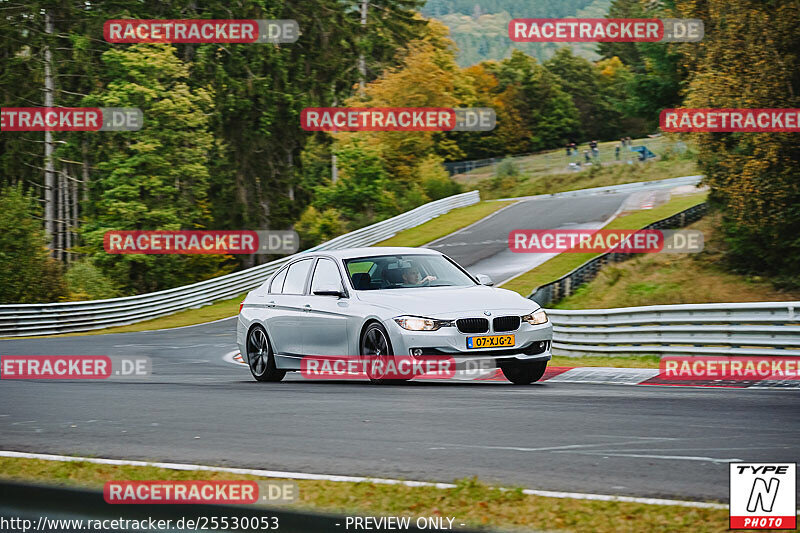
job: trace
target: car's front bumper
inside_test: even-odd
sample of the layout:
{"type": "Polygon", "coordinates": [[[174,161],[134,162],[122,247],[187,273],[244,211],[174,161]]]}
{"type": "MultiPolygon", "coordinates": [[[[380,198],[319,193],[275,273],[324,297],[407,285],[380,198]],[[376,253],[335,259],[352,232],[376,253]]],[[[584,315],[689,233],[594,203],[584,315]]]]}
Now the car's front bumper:
{"type": "Polygon", "coordinates": [[[544,361],[551,359],[552,326],[550,322],[534,326],[524,321],[517,330],[505,332],[490,331],[480,334],[468,334],[460,332],[456,326],[444,327],[434,331],[411,331],[403,329],[393,320],[385,325],[389,333],[394,355],[413,356],[423,358],[427,356],[451,356],[456,362],[459,369],[465,366],[472,367],[479,365],[483,367],[496,367],[504,363],[544,361]],[[514,347],[467,349],[467,337],[491,336],[489,335],[514,335],[514,347]]]}

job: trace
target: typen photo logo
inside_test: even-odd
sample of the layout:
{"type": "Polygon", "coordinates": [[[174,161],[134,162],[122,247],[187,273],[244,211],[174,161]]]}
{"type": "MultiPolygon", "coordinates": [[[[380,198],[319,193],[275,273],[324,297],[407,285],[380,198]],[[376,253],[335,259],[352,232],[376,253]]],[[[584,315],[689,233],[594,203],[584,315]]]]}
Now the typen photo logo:
{"type": "Polygon", "coordinates": [[[790,530],[796,528],[797,503],[796,498],[796,463],[731,463],[729,467],[730,483],[730,529],[785,529],[790,530]]]}

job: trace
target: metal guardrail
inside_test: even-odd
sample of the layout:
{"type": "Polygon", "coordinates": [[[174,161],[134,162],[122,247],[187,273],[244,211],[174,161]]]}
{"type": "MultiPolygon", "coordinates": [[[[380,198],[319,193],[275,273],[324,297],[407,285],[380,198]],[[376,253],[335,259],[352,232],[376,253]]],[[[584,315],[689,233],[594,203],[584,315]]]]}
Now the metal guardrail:
{"type": "MultiPolygon", "coordinates": [[[[800,302],[769,302],[765,303],[732,303],[647,306],[615,309],[575,310],[547,309],[553,328],[553,353],[560,355],[673,355],[800,356],[800,302]]],[[[606,253],[590,260],[559,279],[538,288],[528,297],[543,306],[571,295],[578,287],[595,278],[599,270],[606,264],[623,261],[640,254],[606,253]]],[[[649,225],[644,229],[662,229],[682,227],[701,218],[707,210],[707,204],[703,203],[649,225]]]]}
{"type": "Polygon", "coordinates": [[[643,354],[697,356],[702,355],[759,356],[800,356],[800,301],[788,302],[690,304],[588,310],[547,310],[553,324],[553,353],[565,355],[639,355],[643,354]]]}
{"type": "MultiPolygon", "coordinates": [[[[134,296],[92,301],[36,304],[18,304],[0,305],[0,337],[42,335],[84,331],[134,323],[209,304],[215,301],[235,296],[258,286],[280,267],[295,256],[289,256],[248,269],[189,285],[161,291],[134,296]]],[[[428,203],[402,214],[330,240],[305,251],[332,250],[360,246],[369,246],[389,238],[403,230],[415,227],[455,208],[471,205],[480,201],[479,191],[471,191],[428,203]]]]}
{"type": "Polygon", "coordinates": [[[498,202],[514,200],[516,201],[557,198],[573,198],[599,195],[604,194],[629,193],[644,190],[653,191],[663,189],[670,189],[685,185],[692,185],[696,186],[700,184],[705,176],[702,175],[687,176],[642,182],[635,182],[616,185],[588,188],[562,192],[510,198],[504,198],[489,200],[498,202]]]}
{"type": "MultiPolygon", "coordinates": [[[[640,254],[608,252],[589,260],[570,272],[554,281],[537,288],[527,297],[544,306],[573,294],[577,288],[595,278],[601,268],[607,264],[624,261],[640,254]]],[[[707,203],[701,203],[674,215],[650,224],[642,229],[663,229],[683,227],[701,218],[707,211],[707,203]]]]}

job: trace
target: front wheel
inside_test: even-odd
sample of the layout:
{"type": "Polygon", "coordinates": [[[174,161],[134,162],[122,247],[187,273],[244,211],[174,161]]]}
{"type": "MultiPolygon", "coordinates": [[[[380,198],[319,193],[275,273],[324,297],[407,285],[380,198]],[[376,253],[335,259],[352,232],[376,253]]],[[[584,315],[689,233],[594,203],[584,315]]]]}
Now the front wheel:
{"type": "Polygon", "coordinates": [[[367,326],[362,336],[360,344],[360,354],[366,358],[367,374],[371,382],[375,384],[381,384],[400,383],[408,380],[405,379],[392,379],[387,377],[387,375],[397,375],[388,371],[388,364],[393,358],[391,343],[388,334],[383,326],[375,321],[367,326]]]}
{"type": "Polygon", "coordinates": [[[512,383],[520,385],[526,385],[539,380],[544,375],[547,365],[547,361],[539,361],[541,362],[523,363],[506,363],[500,367],[505,377],[512,383]]]}
{"type": "Polygon", "coordinates": [[[247,351],[247,360],[252,375],[257,381],[266,382],[276,382],[281,381],[284,377],[286,372],[282,370],[277,369],[273,352],[269,341],[265,331],[261,326],[255,326],[249,332],[246,345],[247,351]]]}

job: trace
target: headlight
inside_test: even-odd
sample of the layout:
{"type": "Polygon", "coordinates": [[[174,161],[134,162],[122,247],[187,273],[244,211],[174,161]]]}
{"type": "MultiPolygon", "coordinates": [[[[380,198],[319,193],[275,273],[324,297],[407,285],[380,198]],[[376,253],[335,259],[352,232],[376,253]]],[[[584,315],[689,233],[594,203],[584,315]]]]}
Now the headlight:
{"type": "Polygon", "coordinates": [[[421,317],[402,316],[394,318],[394,320],[401,328],[412,331],[432,331],[437,330],[441,327],[447,325],[446,321],[442,321],[421,317]]]}
{"type": "Polygon", "coordinates": [[[549,320],[544,310],[541,309],[533,313],[521,317],[522,320],[527,322],[532,325],[539,325],[544,324],[549,320]]]}

